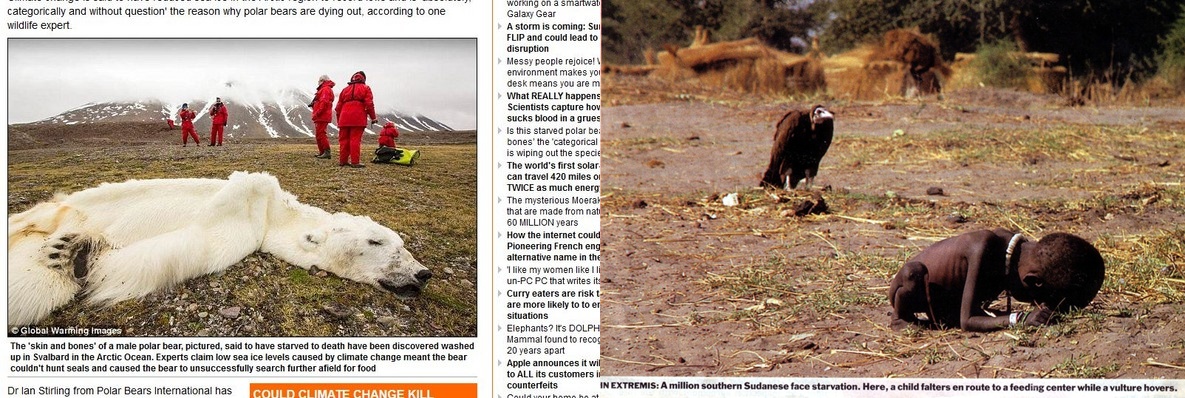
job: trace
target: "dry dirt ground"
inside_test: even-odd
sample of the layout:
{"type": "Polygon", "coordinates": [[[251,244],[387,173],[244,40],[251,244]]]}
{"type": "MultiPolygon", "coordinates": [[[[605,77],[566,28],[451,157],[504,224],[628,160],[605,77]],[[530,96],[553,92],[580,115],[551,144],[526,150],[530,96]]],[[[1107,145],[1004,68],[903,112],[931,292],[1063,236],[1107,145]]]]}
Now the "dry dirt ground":
{"type": "Polygon", "coordinates": [[[761,98],[685,85],[674,87],[646,79],[607,76],[604,80],[602,151],[602,374],[610,376],[921,377],[1185,378],[1185,226],[1185,110],[1179,106],[1064,106],[1060,97],[992,90],[950,93],[941,98],[863,102],[761,98]],[[889,330],[888,282],[906,259],[937,240],[975,229],[1005,227],[1034,239],[1058,231],[1081,235],[1101,250],[1108,266],[1104,289],[1087,309],[1064,315],[1055,326],[977,333],[948,330],[889,330]],[[834,142],[812,190],[827,204],[824,212],[797,217],[794,210],[810,193],[755,188],[768,162],[774,124],[788,109],[824,102],[836,115],[834,142]],[[738,206],[723,206],[722,196],[737,192],[738,206]]]}

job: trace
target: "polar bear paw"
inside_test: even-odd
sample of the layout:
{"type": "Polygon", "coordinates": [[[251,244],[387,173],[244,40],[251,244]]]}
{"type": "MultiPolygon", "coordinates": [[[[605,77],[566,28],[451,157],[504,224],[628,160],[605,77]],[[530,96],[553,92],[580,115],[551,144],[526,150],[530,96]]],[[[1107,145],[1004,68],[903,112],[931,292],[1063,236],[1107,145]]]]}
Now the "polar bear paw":
{"type": "Polygon", "coordinates": [[[92,246],[89,240],[82,238],[76,234],[61,234],[50,237],[42,248],[42,258],[48,268],[72,277],[76,279],[83,279],[89,272],[89,261],[91,254],[92,246]]]}

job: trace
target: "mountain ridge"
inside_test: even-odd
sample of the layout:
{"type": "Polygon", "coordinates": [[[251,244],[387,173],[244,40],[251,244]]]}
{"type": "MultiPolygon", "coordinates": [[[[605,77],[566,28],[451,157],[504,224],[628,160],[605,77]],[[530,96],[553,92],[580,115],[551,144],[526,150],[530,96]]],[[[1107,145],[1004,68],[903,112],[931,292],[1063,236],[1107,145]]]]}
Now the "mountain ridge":
{"type": "MultiPolygon", "coordinates": [[[[283,89],[271,91],[259,91],[235,90],[221,96],[230,116],[226,131],[228,138],[288,138],[313,136],[313,125],[309,105],[313,94],[294,89],[283,89]]],[[[158,122],[165,127],[167,118],[175,119],[182,102],[170,102],[154,99],[89,103],[28,124],[62,124],[67,125],[109,122],[158,122]]],[[[425,115],[389,110],[385,112],[376,112],[380,125],[388,121],[394,122],[401,132],[454,131],[450,126],[425,115]]],[[[210,129],[209,109],[215,98],[188,100],[189,108],[198,113],[194,123],[198,133],[202,134],[210,129]]],[[[366,134],[376,134],[382,126],[368,126],[366,134]]],[[[332,134],[337,132],[336,123],[330,123],[328,130],[332,134]]]]}

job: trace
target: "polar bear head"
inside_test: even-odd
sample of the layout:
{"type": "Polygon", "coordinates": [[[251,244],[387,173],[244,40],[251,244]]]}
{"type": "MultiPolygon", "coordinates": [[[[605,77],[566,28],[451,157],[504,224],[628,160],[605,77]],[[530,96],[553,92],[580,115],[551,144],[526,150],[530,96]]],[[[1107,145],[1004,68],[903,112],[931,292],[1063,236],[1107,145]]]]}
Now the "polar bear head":
{"type": "Polygon", "coordinates": [[[331,216],[329,221],[304,234],[300,243],[303,250],[314,254],[311,266],[315,266],[344,278],[368,284],[395,294],[402,298],[410,298],[418,295],[432,276],[431,272],[406,250],[403,239],[395,232],[375,222],[368,217],[338,213],[331,216]]]}

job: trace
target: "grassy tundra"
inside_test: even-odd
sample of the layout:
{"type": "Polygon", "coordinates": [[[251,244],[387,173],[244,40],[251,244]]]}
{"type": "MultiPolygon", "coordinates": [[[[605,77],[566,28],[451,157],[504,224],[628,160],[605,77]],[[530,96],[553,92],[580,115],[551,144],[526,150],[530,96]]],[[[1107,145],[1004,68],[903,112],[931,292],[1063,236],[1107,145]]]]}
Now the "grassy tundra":
{"type": "MultiPolygon", "coordinates": [[[[61,326],[76,325],[124,326],[130,335],[169,336],[385,336],[476,336],[477,284],[476,133],[404,133],[399,144],[422,151],[415,167],[370,164],[364,169],[347,169],[336,166],[336,144],[332,160],[313,159],[316,150],[311,140],[271,140],[229,141],[222,147],[180,147],[179,130],[161,131],[156,124],[96,124],[74,126],[10,126],[8,161],[8,214],[20,212],[58,192],[71,192],[110,182],[132,179],[195,177],[224,179],[233,171],[264,171],[275,175],[284,189],[296,195],[301,202],[331,211],[365,215],[403,235],[408,250],[435,274],[420,298],[404,301],[378,289],[329,275],[313,274],[264,254],[253,254],[225,272],[190,280],[169,290],[104,308],[87,307],[75,302],[55,312],[44,324],[61,326]]],[[[362,156],[365,162],[375,143],[366,140],[362,156]]]]}

